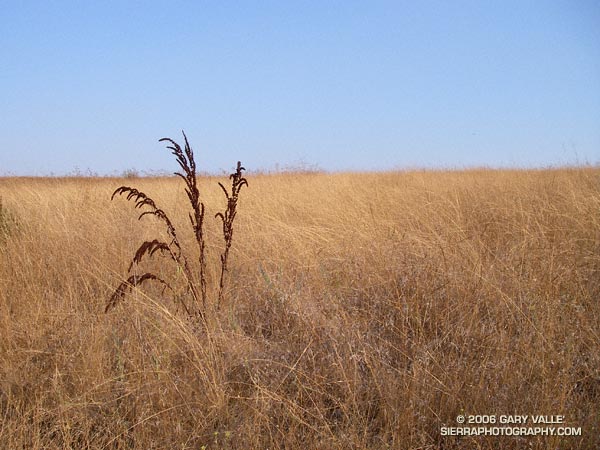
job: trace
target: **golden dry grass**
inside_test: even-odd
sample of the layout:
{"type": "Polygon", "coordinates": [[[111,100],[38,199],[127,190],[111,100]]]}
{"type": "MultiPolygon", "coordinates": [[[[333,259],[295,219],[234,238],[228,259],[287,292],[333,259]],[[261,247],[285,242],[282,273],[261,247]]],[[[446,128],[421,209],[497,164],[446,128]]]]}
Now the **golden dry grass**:
{"type": "MultiPolygon", "coordinates": [[[[174,179],[0,179],[3,216],[11,216],[9,231],[0,238],[0,447],[8,449],[102,448],[111,449],[349,449],[598,448],[600,444],[600,174],[599,168],[528,171],[490,170],[364,174],[292,174],[249,176],[250,188],[241,194],[224,303],[220,312],[212,312],[207,330],[199,330],[152,286],[136,291],[107,315],[102,310],[142,240],[156,237],[158,225],[152,219],[139,222],[127,201],[108,201],[114,188],[129,183],[152,195],[183,230],[189,224],[181,183],[174,179]],[[441,437],[440,426],[455,426],[457,414],[563,414],[568,425],[583,428],[581,437],[441,437]]],[[[209,294],[215,299],[221,246],[218,221],[210,219],[223,205],[215,178],[200,183],[209,214],[207,234],[209,294]]],[[[170,279],[178,276],[167,259],[153,258],[142,263],[170,279]]],[[[183,241],[193,247],[193,238],[187,229],[183,241]]]]}

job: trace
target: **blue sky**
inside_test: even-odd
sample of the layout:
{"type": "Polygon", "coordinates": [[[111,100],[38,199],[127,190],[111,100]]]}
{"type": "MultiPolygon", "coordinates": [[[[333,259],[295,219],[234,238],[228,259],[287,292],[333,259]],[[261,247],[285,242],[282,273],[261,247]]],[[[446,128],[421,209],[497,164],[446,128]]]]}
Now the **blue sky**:
{"type": "Polygon", "coordinates": [[[141,171],[175,170],[175,162],[157,139],[167,136],[179,139],[181,128],[187,132],[202,169],[215,172],[229,168],[239,159],[254,169],[303,163],[331,170],[375,170],[422,167],[457,168],[477,166],[526,167],[600,162],[600,1],[382,1],[130,2],[0,1],[0,174],[58,175],[85,169],[104,174],[135,168],[141,171]]]}

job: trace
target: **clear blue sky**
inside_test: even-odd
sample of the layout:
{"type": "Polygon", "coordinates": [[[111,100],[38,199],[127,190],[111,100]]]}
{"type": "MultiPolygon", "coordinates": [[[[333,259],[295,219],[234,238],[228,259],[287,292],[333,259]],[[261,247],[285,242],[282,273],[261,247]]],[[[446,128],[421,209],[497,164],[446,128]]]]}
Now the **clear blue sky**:
{"type": "Polygon", "coordinates": [[[134,167],[140,170],[175,170],[175,161],[157,140],[165,135],[179,139],[181,128],[187,132],[203,170],[229,169],[239,158],[251,169],[284,166],[303,161],[330,170],[372,170],[414,167],[537,166],[600,162],[600,1],[366,1],[144,2],[122,1],[0,1],[0,174],[65,174],[77,167],[104,174],[134,167]]]}

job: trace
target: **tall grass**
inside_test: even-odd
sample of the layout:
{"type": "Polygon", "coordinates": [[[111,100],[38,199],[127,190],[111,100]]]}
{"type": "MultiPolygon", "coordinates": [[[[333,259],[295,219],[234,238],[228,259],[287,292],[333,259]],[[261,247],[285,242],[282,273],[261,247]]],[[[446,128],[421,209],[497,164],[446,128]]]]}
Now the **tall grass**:
{"type": "Polygon", "coordinates": [[[3,205],[2,198],[0,196],[0,243],[3,243],[12,234],[17,231],[18,225],[18,221],[14,213],[3,205]]]}
{"type": "MultiPolygon", "coordinates": [[[[136,220],[126,202],[109,202],[110,194],[122,179],[0,179],[2,205],[19,216],[19,232],[7,239],[0,253],[0,448],[216,448],[417,449],[527,448],[592,449],[600,445],[600,170],[592,168],[530,171],[413,172],[372,174],[291,174],[255,176],[240,202],[232,258],[227,265],[227,294],[201,334],[176,302],[165,302],[161,284],[134,291],[114,314],[103,314],[104,306],[141,242],[157,238],[155,223],[136,220]],[[441,437],[440,426],[455,425],[458,414],[562,414],[569,426],[583,427],[580,437],[441,437]]],[[[170,218],[178,229],[189,223],[180,182],[172,178],[138,178],[135,186],[172,211],[170,218]]],[[[184,295],[185,274],[165,258],[144,259],[145,270],[184,286],[168,296],[184,295]]],[[[220,211],[224,196],[215,178],[198,180],[207,210],[220,211]]],[[[207,253],[223,254],[223,221],[210,220],[204,231],[207,253]]],[[[222,267],[217,258],[206,262],[206,277],[218,293],[222,267]]],[[[200,252],[192,235],[180,235],[180,246],[200,252]]]]}

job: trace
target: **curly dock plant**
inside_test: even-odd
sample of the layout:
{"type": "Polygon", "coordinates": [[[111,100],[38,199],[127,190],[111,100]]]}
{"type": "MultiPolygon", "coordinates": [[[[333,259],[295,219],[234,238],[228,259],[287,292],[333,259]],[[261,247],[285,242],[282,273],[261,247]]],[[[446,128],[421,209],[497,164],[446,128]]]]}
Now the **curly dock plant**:
{"type": "MultiPolygon", "coordinates": [[[[198,266],[200,288],[198,289],[191,267],[180,242],[175,226],[163,209],[159,208],[151,197],[133,187],[123,186],[116,189],[112,195],[111,200],[117,196],[126,195],[127,200],[135,201],[135,208],[144,209],[137,219],[150,215],[157,217],[165,226],[169,238],[168,242],[156,239],[143,242],[136,252],[129,266],[128,272],[131,272],[134,266],[139,264],[144,256],[152,257],[157,252],[169,257],[184,275],[192,302],[186,302],[182,297],[178,300],[186,314],[205,320],[207,301],[206,255],[206,244],[204,232],[205,206],[200,197],[194,155],[185,133],[183,133],[185,144],[183,148],[171,138],[162,138],[158,142],[166,142],[182,171],[174,173],[185,181],[185,189],[191,210],[189,217],[195,239],[199,249],[198,266]]],[[[247,181],[242,175],[243,168],[238,161],[235,172],[230,175],[232,182],[231,193],[220,182],[219,184],[227,198],[226,210],[215,215],[222,220],[223,237],[226,245],[221,256],[221,268],[217,304],[218,309],[223,297],[229,251],[232,243],[233,227],[239,195],[242,186],[248,185],[247,181]]],[[[152,280],[160,283],[167,289],[172,290],[170,284],[151,272],[140,275],[134,274],[121,282],[107,303],[105,311],[107,312],[123,300],[130,290],[152,280]]]]}
{"type": "Polygon", "coordinates": [[[241,162],[237,161],[236,171],[230,175],[231,185],[231,192],[229,192],[222,183],[218,183],[227,198],[227,206],[224,212],[220,212],[214,215],[222,220],[222,230],[225,243],[225,247],[223,252],[220,257],[221,263],[221,268],[217,308],[219,308],[223,297],[225,278],[225,274],[227,271],[227,265],[228,257],[233,237],[233,226],[236,213],[238,199],[241,189],[244,185],[248,186],[247,180],[243,177],[242,172],[246,169],[241,166],[241,162]]]}

